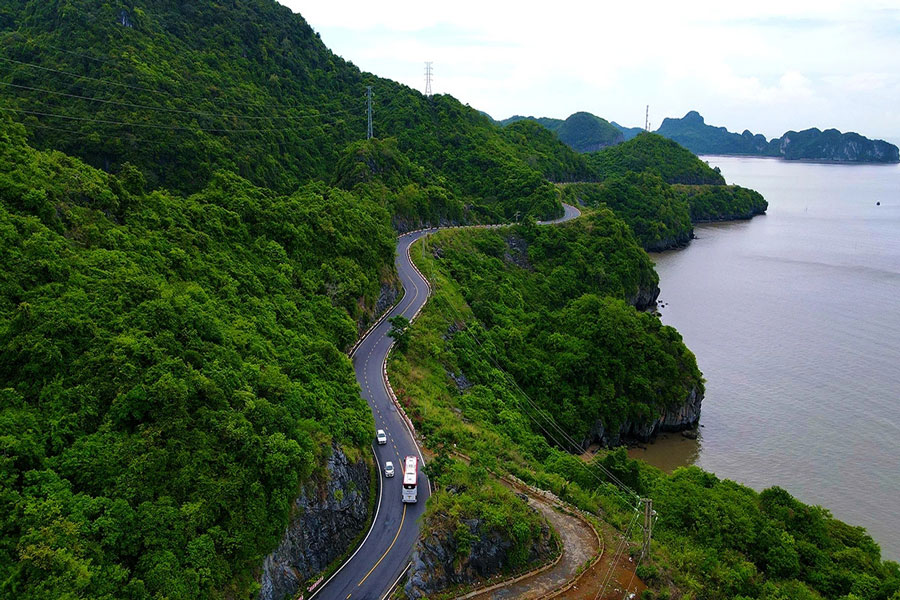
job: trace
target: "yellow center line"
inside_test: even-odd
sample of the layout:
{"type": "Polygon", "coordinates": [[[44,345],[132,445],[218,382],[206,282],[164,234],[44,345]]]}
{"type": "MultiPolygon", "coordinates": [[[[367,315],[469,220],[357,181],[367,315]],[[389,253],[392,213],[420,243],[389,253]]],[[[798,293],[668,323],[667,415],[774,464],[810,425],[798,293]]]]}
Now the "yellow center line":
{"type": "Polygon", "coordinates": [[[390,552],[396,541],[402,528],[405,518],[406,508],[407,510],[407,504],[404,503],[400,526],[396,534],[389,547],[368,573],[364,576],[362,580],[358,583],[358,587],[362,585],[365,581],[384,559],[388,554],[390,552]]]}

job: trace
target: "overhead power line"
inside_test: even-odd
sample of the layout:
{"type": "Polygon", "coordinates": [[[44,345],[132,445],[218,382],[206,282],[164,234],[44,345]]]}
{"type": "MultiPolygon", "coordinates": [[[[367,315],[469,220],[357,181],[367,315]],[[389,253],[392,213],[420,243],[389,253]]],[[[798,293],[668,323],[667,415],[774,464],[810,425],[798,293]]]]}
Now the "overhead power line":
{"type": "Polygon", "coordinates": [[[253,120],[266,119],[295,120],[351,113],[351,110],[344,110],[312,114],[292,116],[266,116],[220,113],[213,113],[202,111],[195,111],[153,106],[100,98],[85,96],[52,90],[4,82],[0,82],[0,86],[24,90],[44,93],[52,95],[88,101],[145,110],[225,119],[229,118],[253,120]]]}
{"type": "Polygon", "coordinates": [[[166,96],[176,99],[188,100],[187,99],[257,107],[257,108],[269,110],[276,109],[285,109],[296,110],[302,108],[298,106],[280,105],[264,103],[250,103],[237,101],[225,100],[219,98],[186,94],[178,94],[159,89],[123,83],[101,78],[84,75],[0,56],[0,61],[21,66],[32,69],[61,75],[75,79],[89,81],[105,85],[166,96]]]}
{"type": "MultiPolygon", "coordinates": [[[[91,122],[121,126],[140,127],[165,130],[218,133],[251,133],[296,131],[296,127],[262,129],[258,128],[241,128],[237,129],[193,127],[144,123],[137,123],[94,118],[65,115],[7,107],[0,107],[1,110],[25,114],[85,122],[91,122]]],[[[326,123],[319,126],[332,126],[337,123],[326,123]]]]}
{"type": "MultiPolygon", "coordinates": [[[[521,395],[536,414],[542,417],[549,427],[557,431],[556,435],[552,433],[536,418],[526,410],[521,411],[543,431],[546,436],[558,446],[565,449],[568,445],[573,451],[582,449],[580,445],[568,435],[562,427],[545,411],[540,408],[518,384],[514,377],[503,369],[473,332],[468,331],[469,334],[492,364],[521,395]],[[560,442],[560,437],[568,443],[560,442]]],[[[613,490],[617,487],[632,497],[632,501],[641,499],[639,495],[625,484],[601,463],[594,461],[593,466],[597,467],[613,484],[613,490]]],[[[587,473],[601,483],[606,483],[586,464],[579,462],[587,473]]],[[[447,305],[460,320],[465,320],[456,308],[447,300],[447,305]]],[[[616,492],[628,505],[632,504],[629,500],[616,492]]]]}

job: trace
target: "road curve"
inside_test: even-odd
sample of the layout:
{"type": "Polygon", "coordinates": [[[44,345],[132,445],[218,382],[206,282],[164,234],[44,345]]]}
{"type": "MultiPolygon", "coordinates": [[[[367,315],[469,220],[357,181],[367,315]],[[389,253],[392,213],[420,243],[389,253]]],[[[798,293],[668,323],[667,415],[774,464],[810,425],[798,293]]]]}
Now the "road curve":
{"type": "MultiPolygon", "coordinates": [[[[402,464],[405,456],[418,456],[422,465],[422,455],[411,432],[390,398],[382,372],[392,341],[387,335],[390,325],[385,317],[364,336],[353,353],[354,370],[363,396],[374,413],[376,429],[384,429],[389,442],[385,445],[373,445],[379,471],[379,486],[376,513],[370,530],[360,546],[338,571],[317,590],[309,600],[383,600],[406,569],[419,532],[419,517],[423,514],[430,492],[429,483],[420,468],[417,503],[404,505],[401,501],[402,464]],[[393,462],[397,475],[392,478],[383,478],[383,467],[386,461],[393,462]]],[[[408,250],[414,242],[438,230],[434,228],[404,234],[398,237],[395,262],[396,270],[405,291],[404,296],[389,313],[389,317],[400,315],[412,319],[425,304],[429,295],[428,283],[412,264],[408,250]]],[[[538,222],[543,225],[573,220],[581,214],[577,208],[563,203],[564,215],[559,219],[538,222]]]]}

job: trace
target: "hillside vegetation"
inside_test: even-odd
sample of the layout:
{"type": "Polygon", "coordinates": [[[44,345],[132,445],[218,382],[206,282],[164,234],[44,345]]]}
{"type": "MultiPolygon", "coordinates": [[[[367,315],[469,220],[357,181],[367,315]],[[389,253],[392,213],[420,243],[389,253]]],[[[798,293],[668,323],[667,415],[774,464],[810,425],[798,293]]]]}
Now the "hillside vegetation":
{"type": "Polygon", "coordinates": [[[636,562],[639,554],[639,533],[628,526],[637,516],[625,486],[638,495],[652,497],[659,518],[654,527],[651,557],[638,565],[637,574],[650,588],[644,598],[803,600],[900,600],[900,564],[882,560],[877,544],[861,529],[836,520],[823,508],[803,504],[778,487],[759,493],[691,466],[668,475],[648,465],[628,459],[624,449],[602,450],[588,462],[572,454],[594,416],[614,419],[622,412],[644,419],[659,405],[642,397],[642,389],[654,397],[670,389],[676,399],[700,379],[692,358],[674,331],[623,302],[619,286],[606,287],[602,272],[617,278],[643,269],[613,249],[633,245],[627,232],[609,247],[590,238],[610,236],[610,216],[606,210],[532,238],[527,226],[496,231],[450,231],[428,238],[412,249],[412,257],[434,285],[434,295],[413,328],[407,351],[393,354],[388,367],[391,381],[436,457],[433,468],[449,468],[452,453],[463,452],[495,472],[509,472],[562,497],[618,526],[632,544],[626,550],[636,562]],[[653,363],[652,372],[643,371],[640,363],[653,363]],[[543,235],[555,240],[550,251],[543,235]],[[594,275],[580,271],[586,262],[594,275]]]}
{"type": "Polygon", "coordinates": [[[727,185],[719,172],[679,145],[654,134],[642,133],[623,144],[595,153],[585,155],[599,183],[574,183],[560,186],[565,202],[590,206],[608,206],[630,226],[643,247],[649,251],[660,251],[687,244],[693,237],[693,223],[700,222],[751,218],[766,211],[767,203],[759,193],[739,186],[727,185]]]}
{"type": "Polygon", "coordinates": [[[617,175],[621,175],[629,171],[641,172],[650,171],[661,177],[667,183],[720,185],[725,183],[724,178],[716,171],[700,160],[691,152],[673,141],[653,133],[642,133],[627,142],[587,155],[589,164],[600,179],[617,175]]]}
{"type": "Polygon", "coordinates": [[[0,596],[20,598],[219,598],[229,589],[241,595],[252,586],[251,573],[281,537],[300,484],[317,476],[333,442],[352,448],[367,445],[374,423],[343,350],[355,341],[358,312],[377,297],[381,275],[390,271],[395,243],[387,212],[375,203],[320,184],[310,184],[285,197],[257,187],[233,174],[219,173],[201,192],[188,196],[142,190],[141,172],[127,166],[117,178],[57,152],[39,152],[25,145],[23,128],[5,121],[0,138],[0,372],[0,596]]]}
{"type": "Polygon", "coordinates": [[[366,85],[374,86],[375,137],[396,139],[397,147],[411,162],[442,178],[441,185],[456,203],[471,206],[471,216],[484,220],[510,219],[517,211],[547,217],[561,213],[553,188],[522,157],[487,118],[449,96],[426,97],[406,86],[365,73],[330,51],[300,16],[271,0],[240,0],[225,7],[209,2],[159,2],[144,8],[76,0],[57,2],[27,0],[0,19],[0,81],[4,89],[0,109],[28,125],[29,139],[35,147],[58,149],[106,171],[119,172],[127,161],[142,171],[150,189],[164,187],[189,193],[202,189],[217,170],[228,170],[259,186],[287,194],[311,179],[331,181],[348,144],[366,137],[366,85]]]}

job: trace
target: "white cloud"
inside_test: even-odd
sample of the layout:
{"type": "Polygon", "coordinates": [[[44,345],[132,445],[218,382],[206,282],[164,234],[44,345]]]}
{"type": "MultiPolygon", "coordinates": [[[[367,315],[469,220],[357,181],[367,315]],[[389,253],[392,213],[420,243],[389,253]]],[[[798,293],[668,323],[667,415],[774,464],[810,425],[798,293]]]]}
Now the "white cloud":
{"type": "Polygon", "coordinates": [[[852,2],[837,0],[755,0],[752,4],[706,0],[689,3],[660,2],[620,3],[563,0],[531,9],[522,5],[458,0],[451,4],[402,1],[386,3],[281,0],[304,17],[334,51],[363,68],[422,89],[424,60],[435,61],[435,92],[448,93],[499,118],[516,113],[564,117],[577,110],[587,110],[627,124],[643,123],[643,106],[649,103],[656,123],[664,116],[679,116],[690,109],[698,109],[710,123],[778,135],[788,128],[837,126],[865,131],[867,135],[900,137],[900,122],[885,118],[894,108],[898,83],[888,74],[900,73],[900,34],[900,15],[894,2],[875,0],[852,2]]]}

